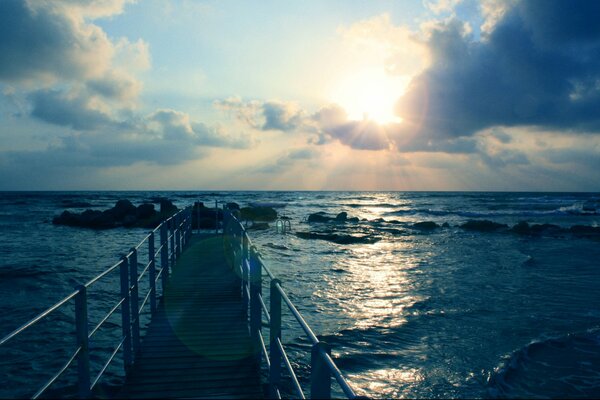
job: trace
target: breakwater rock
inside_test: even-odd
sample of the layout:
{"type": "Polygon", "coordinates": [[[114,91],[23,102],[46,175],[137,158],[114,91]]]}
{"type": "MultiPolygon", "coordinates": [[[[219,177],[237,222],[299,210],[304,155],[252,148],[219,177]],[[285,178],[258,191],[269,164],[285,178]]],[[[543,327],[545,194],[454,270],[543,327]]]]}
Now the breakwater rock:
{"type": "Polygon", "coordinates": [[[170,201],[165,199],[161,199],[160,204],[160,212],[155,211],[154,204],[148,203],[144,203],[136,207],[128,200],[121,200],[117,201],[114,207],[103,211],[88,209],[81,213],[73,213],[69,211],[65,211],[61,214],[53,219],[52,223],[56,225],[62,225],[95,229],[109,229],[119,227],[130,227],[153,228],[157,226],[162,220],[174,214],[179,209],[170,201]]]}
{"type": "Polygon", "coordinates": [[[253,221],[268,222],[272,222],[276,220],[278,215],[276,210],[274,208],[266,206],[258,206],[256,207],[250,206],[248,207],[244,207],[240,209],[241,217],[244,220],[253,221]]]}
{"type": "Polygon", "coordinates": [[[359,222],[359,218],[355,217],[348,218],[348,214],[345,212],[341,212],[334,217],[328,216],[325,212],[320,212],[310,214],[306,220],[310,223],[328,223],[332,222],[336,223],[355,222],[353,223],[359,222]]]}
{"type": "Polygon", "coordinates": [[[346,235],[331,233],[302,232],[296,232],[296,236],[303,239],[324,240],[339,244],[365,244],[374,243],[380,240],[379,238],[365,235],[361,236],[346,235]]]}

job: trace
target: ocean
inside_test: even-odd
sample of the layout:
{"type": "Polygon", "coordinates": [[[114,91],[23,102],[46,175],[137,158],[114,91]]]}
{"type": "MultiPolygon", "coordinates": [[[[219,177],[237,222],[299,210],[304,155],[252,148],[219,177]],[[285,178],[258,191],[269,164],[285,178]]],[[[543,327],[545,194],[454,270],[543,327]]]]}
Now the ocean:
{"type": "MultiPolygon", "coordinates": [[[[359,393],[376,398],[445,398],[600,397],[600,193],[374,192],[161,192],[153,191],[101,192],[1,192],[0,200],[0,337],[5,335],[73,291],[75,287],[105,270],[145,237],[149,230],[119,228],[99,231],[51,224],[52,218],[64,211],[102,210],[113,206],[118,199],[128,199],[135,205],[165,197],[182,207],[201,200],[211,208],[215,201],[245,204],[272,203],[280,214],[291,219],[292,233],[280,234],[273,227],[249,232],[266,262],[318,336],[331,345],[336,363],[359,393]],[[344,211],[358,222],[308,223],[308,215],[322,211],[333,217],[344,211]]],[[[74,346],[72,308],[68,308],[0,348],[0,398],[31,396],[67,359],[74,346]]],[[[307,352],[310,346],[290,316],[284,313],[283,340],[303,383],[308,382],[307,352]]],[[[99,287],[91,296],[90,319],[98,318],[109,310],[118,291],[118,276],[99,287]]],[[[92,369],[98,371],[104,360],[93,349],[109,351],[119,335],[118,318],[92,342],[92,369]]],[[[107,394],[122,381],[118,359],[102,384],[107,394]]],[[[62,397],[75,393],[72,375],[67,375],[50,394],[62,397]]]]}

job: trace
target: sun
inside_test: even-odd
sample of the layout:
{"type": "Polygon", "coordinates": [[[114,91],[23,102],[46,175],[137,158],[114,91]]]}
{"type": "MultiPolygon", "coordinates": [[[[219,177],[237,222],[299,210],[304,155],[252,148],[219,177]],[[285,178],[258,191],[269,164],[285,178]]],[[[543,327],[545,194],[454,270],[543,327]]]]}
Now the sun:
{"type": "Polygon", "coordinates": [[[395,76],[387,74],[383,68],[370,67],[353,71],[341,76],[335,85],[330,95],[330,101],[342,106],[346,111],[350,119],[355,120],[369,119],[382,124],[394,122],[401,122],[401,118],[394,114],[394,105],[398,99],[405,91],[410,79],[406,76],[395,76]]]}

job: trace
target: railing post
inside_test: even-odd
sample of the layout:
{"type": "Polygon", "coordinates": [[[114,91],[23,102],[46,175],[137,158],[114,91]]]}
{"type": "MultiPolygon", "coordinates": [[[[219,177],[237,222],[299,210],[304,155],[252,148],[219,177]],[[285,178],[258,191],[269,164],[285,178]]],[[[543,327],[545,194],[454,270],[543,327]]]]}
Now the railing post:
{"type": "Polygon", "coordinates": [[[167,225],[165,221],[163,221],[160,227],[160,232],[161,254],[161,259],[162,277],[161,275],[162,290],[163,296],[168,282],[169,270],[168,244],[168,230],[167,225]]]}
{"type": "Polygon", "coordinates": [[[281,355],[277,341],[281,339],[281,295],[277,287],[280,282],[276,279],[272,279],[270,286],[270,317],[271,321],[270,326],[270,345],[269,349],[270,357],[269,384],[269,394],[270,398],[277,398],[277,391],[279,387],[281,374],[281,355]]]}
{"type": "MultiPolygon", "coordinates": [[[[215,198],[215,235],[219,234],[218,233],[218,215],[219,211],[218,206],[218,202],[215,198]]],[[[223,213],[223,224],[225,221],[225,216],[223,213]]],[[[225,223],[223,226],[223,233],[224,231],[225,223]]]]}
{"type": "Polygon", "coordinates": [[[175,226],[176,238],[175,236],[176,242],[176,258],[178,259],[181,253],[181,246],[182,242],[181,238],[182,234],[181,230],[182,220],[182,215],[183,214],[179,213],[175,215],[175,226]]]}
{"type": "Polygon", "coordinates": [[[123,348],[124,370],[127,373],[132,362],[130,329],[130,306],[129,283],[129,274],[128,259],[124,255],[120,268],[120,281],[121,297],[123,300],[121,307],[122,325],[123,339],[124,337],[123,348]]]}
{"type": "Polygon", "coordinates": [[[256,249],[253,246],[250,250],[249,268],[250,266],[250,329],[252,342],[255,347],[255,352],[257,355],[257,359],[259,366],[261,359],[261,347],[259,337],[261,334],[261,329],[262,321],[261,317],[262,313],[262,309],[259,297],[262,291],[262,267],[259,261],[256,253],[256,249]]]}
{"type": "Polygon", "coordinates": [[[326,342],[318,342],[312,346],[311,357],[311,375],[310,379],[311,383],[311,399],[327,399],[331,398],[331,373],[323,358],[322,352],[331,355],[331,348],[326,342]]]}
{"type": "Polygon", "coordinates": [[[175,248],[175,227],[174,216],[172,216],[169,220],[170,242],[170,265],[171,269],[174,267],[176,255],[175,248]]]}
{"type": "Polygon", "coordinates": [[[132,346],[133,356],[135,357],[139,349],[140,343],[140,332],[139,309],[138,280],[138,271],[137,250],[134,247],[130,250],[132,254],[129,261],[130,276],[131,296],[130,300],[131,310],[132,334],[132,346]]]}
{"type": "Polygon", "coordinates": [[[153,230],[150,234],[148,241],[149,267],[149,273],[150,301],[150,307],[152,316],[156,311],[157,307],[156,290],[156,274],[155,251],[155,235],[153,230]]]}
{"type": "Polygon", "coordinates": [[[78,293],[75,298],[76,335],[77,339],[77,345],[82,348],[77,359],[78,367],[78,378],[79,398],[89,398],[91,394],[90,389],[90,373],[88,331],[87,288],[82,285],[77,288],[78,293]]]}
{"type": "Polygon", "coordinates": [[[245,318],[247,318],[248,309],[249,301],[248,295],[249,277],[249,259],[248,240],[248,236],[244,231],[243,236],[242,262],[242,298],[245,318]]]}

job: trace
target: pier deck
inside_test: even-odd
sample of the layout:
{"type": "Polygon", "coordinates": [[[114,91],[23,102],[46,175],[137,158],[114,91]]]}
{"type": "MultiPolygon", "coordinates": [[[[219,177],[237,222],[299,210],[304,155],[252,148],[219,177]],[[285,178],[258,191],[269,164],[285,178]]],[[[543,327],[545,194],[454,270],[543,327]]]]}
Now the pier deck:
{"type": "Polygon", "coordinates": [[[194,236],[177,261],[162,299],[144,337],[134,363],[119,397],[130,398],[163,398],[186,397],[215,398],[262,398],[263,394],[260,382],[259,367],[256,363],[240,291],[239,281],[225,257],[222,236],[194,236]]]}

